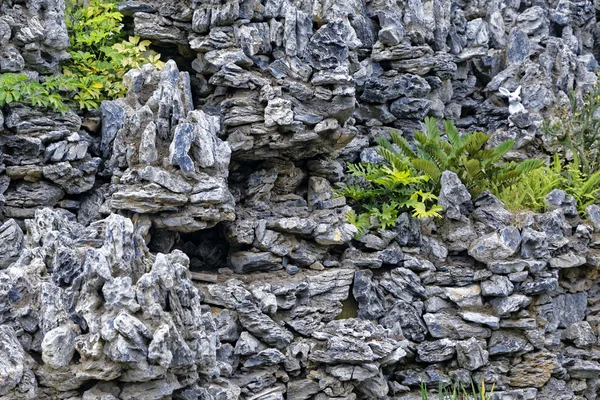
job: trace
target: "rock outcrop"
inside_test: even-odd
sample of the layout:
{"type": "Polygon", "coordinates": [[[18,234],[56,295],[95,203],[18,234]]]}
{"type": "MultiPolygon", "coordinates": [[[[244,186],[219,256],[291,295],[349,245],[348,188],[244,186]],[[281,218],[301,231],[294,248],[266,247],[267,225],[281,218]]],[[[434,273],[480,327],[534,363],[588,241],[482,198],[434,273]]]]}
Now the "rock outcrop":
{"type": "MultiPolygon", "coordinates": [[[[407,2],[238,0],[204,1],[120,1],[126,28],[151,41],[169,62],[159,71],[148,65],[125,74],[126,98],[103,102],[99,112],[58,114],[14,103],[0,108],[0,400],[47,399],[93,400],[202,399],[418,399],[421,382],[433,388],[453,382],[496,384],[493,399],[597,399],[600,389],[599,318],[600,208],[590,205],[586,222],[578,218],[574,199],[557,190],[547,197],[548,212],[513,214],[488,192],[474,199],[455,174],[444,172],[439,204],[445,208],[443,221],[419,221],[404,212],[390,230],[373,229],[360,237],[345,216],[350,208],[334,189],[343,180],[346,162],[381,162],[375,142],[395,128],[409,140],[425,116],[452,119],[459,128],[495,132],[491,142],[516,139],[512,160],[540,154],[549,144],[539,126],[548,112],[568,104],[567,92],[580,96],[596,81],[600,6],[593,1],[508,1],[412,0],[407,2]],[[511,116],[497,89],[519,87],[526,113],[511,116]]],[[[63,0],[0,0],[0,73],[19,72],[41,78],[56,71],[68,48],[63,0]]]]}

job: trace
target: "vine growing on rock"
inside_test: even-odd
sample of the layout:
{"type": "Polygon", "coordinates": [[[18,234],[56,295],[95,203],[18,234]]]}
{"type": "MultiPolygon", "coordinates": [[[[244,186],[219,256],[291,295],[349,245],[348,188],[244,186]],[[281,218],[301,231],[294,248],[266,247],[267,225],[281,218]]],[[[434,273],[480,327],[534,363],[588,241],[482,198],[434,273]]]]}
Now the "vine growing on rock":
{"type": "Polygon", "coordinates": [[[32,106],[46,108],[65,113],[71,105],[83,110],[91,110],[99,107],[102,101],[124,96],[127,88],[121,83],[124,75],[130,68],[138,68],[142,65],[148,63],[159,69],[164,65],[159,54],[149,49],[151,42],[135,36],[124,38],[121,21],[123,16],[117,9],[116,1],[93,0],[85,4],[78,0],[67,1],[65,20],[71,42],[69,50],[71,57],[62,67],[61,73],[51,76],[37,78],[22,74],[7,73],[0,75],[0,107],[13,103],[21,103],[32,106]]]}

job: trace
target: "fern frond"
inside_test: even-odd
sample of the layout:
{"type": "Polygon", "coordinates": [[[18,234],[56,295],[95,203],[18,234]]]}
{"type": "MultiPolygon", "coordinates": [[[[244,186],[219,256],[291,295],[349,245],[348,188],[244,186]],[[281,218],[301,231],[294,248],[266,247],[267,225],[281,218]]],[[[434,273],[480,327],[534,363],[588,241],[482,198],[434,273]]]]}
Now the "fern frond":
{"type": "Polygon", "coordinates": [[[474,154],[482,148],[486,144],[489,139],[489,135],[478,131],[471,134],[468,138],[468,140],[465,146],[465,150],[470,154],[474,154]]]}
{"type": "Polygon", "coordinates": [[[494,149],[494,153],[496,154],[496,161],[500,160],[507,153],[514,147],[515,141],[512,139],[505,141],[501,143],[494,149]]]}
{"type": "Polygon", "coordinates": [[[446,120],[442,123],[444,124],[444,129],[449,141],[453,148],[456,148],[462,146],[462,141],[459,133],[453,122],[450,120],[446,120]]]}
{"type": "Polygon", "coordinates": [[[396,131],[391,131],[390,133],[393,143],[397,145],[404,156],[411,158],[417,158],[416,154],[413,150],[408,141],[401,135],[396,131]]]}
{"type": "Polygon", "coordinates": [[[436,183],[440,180],[442,172],[435,164],[427,160],[421,159],[413,159],[411,162],[414,168],[418,171],[428,176],[432,181],[436,183]]]}
{"type": "Polygon", "coordinates": [[[515,170],[519,171],[521,174],[525,174],[530,172],[543,166],[544,164],[543,160],[537,159],[528,159],[530,160],[525,160],[519,163],[515,166],[515,170]]]}
{"type": "Polygon", "coordinates": [[[426,128],[427,136],[431,141],[436,141],[441,137],[437,123],[436,119],[432,117],[426,117],[425,120],[425,124],[426,128]]]}

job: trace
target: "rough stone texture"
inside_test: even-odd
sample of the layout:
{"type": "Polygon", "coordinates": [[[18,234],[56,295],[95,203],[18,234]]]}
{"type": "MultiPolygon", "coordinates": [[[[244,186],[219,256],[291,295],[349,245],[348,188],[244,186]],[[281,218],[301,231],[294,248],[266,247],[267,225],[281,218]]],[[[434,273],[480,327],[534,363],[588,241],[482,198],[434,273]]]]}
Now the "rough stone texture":
{"type": "MultiPolygon", "coordinates": [[[[574,200],[559,190],[547,198],[548,212],[519,219],[487,192],[474,200],[453,173],[444,172],[440,200],[445,209],[444,220],[421,223],[404,212],[390,231],[374,228],[360,238],[346,219],[346,199],[335,195],[336,184],[351,180],[344,174],[346,162],[383,161],[373,146],[393,128],[410,140],[424,116],[452,119],[460,129],[496,132],[492,140],[516,139],[514,159],[537,156],[546,138],[538,127],[546,113],[572,90],[579,97],[595,80],[598,37],[597,4],[590,1],[299,1],[253,0],[120,2],[127,29],[154,42],[170,60],[161,72],[145,65],[126,74],[127,97],[103,103],[98,113],[61,115],[16,104],[0,109],[0,399],[98,399],[417,399],[421,381],[434,388],[452,381],[496,383],[495,399],[596,399],[600,381],[600,356],[596,355],[600,291],[597,284],[599,209],[588,207],[589,222],[577,220],[574,200]],[[500,86],[513,91],[520,85],[527,114],[513,118],[510,130],[506,101],[497,95],[500,86]]],[[[62,0],[0,1],[0,72],[53,73],[67,53],[62,0]]]]}

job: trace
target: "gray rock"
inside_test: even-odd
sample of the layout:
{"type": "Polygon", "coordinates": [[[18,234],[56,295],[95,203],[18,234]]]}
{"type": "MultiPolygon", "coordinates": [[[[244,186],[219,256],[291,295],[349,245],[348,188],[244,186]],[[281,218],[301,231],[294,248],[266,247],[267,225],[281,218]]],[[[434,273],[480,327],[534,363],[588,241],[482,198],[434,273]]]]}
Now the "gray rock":
{"type": "Polygon", "coordinates": [[[257,339],[248,332],[245,331],[240,334],[239,339],[236,343],[235,348],[235,354],[243,356],[246,356],[258,354],[261,351],[267,348],[257,339]]]}
{"type": "Polygon", "coordinates": [[[290,344],[293,339],[293,335],[287,330],[279,325],[269,317],[261,312],[254,304],[248,300],[244,300],[236,307],[239,317],[240,324],[251,333],[266,343],[278,349],[281,349],[290,344]]]}
{"type": "Polygon", "coordinates": [[[24,352],[15,332],[11,327],[4,325],[0,325],[0,353],[3,357],[0,357],[0,375],[1,379],[0,390],[0,395],[5,395],[11,392],[19,383],[24,376],[25,368],[24,364],[25,360],[24,352]]]}
{"type": "Polygon", "coordinates": [[[539,278],[531,282],[524,282],[520,287],[521,292],[527,295],[539,295],[545,293],[552,292],[558,288],[558,280],[555,278],[539,278]]]}
{"type": "Polygon", "coordinates": [[[400,119],[410,119],[423,120],[428,113],[432,105],[432,101],[427,99],[417,98],[401,98],[394,101],[390,106],[390,112],[396,117],[400,119]]]}
{"type": "Polygon", "coordinates": [[[307,46],[310,63],[315,69],[321,69],[334,68],[341,65],[346,59],[348,51],[347,40],[349,32],[347,26],[341,21],[333,21],[322,26],[311,38],[307,46]]]}
{"type": "Polygon", "coordinates": [[[468,370],[471,371],[475,370],[487,364],[488,362],[488,353],[481,345],[477,339],[472,338],[465,341],[460,341],[456,343],[457,358],[459,366],[468,370]]]}
{"type": "Polygon", "coordinates": [[[575,360],[572,364],[567,367],[568,372],[571,377],[577,379],[588,379],[597,378],[600,374],[600,364],[594,361],[580,360],[575,360]]]}
{"type": "Polygon", "coordinates": [[[500,297],[491,299],[490,303],[494,309],[495,309],[499,316],[506,316],[510,315],[510,313],[518,311],[532,302],[531,298],[520,294],[513,294],[507,297],[500,297]]]}
{"type": "Polygon", "coordinates": [[[522,334],[516,332],[500,330],[502,331],[493,331],[489,343],[488,350],[490,356],[510,354],[512,353],[527,352],[533,350],[533,346],[528,341],[522,334]]]}
{"type": "Polygon", "coordinates": [[[521,257],[525,258],[546,259],[551,255],[549,253],[547,236],[544,232],[540,232],[527,227],[525,227],[522,232],[521,257]]]}
{"type": "Polygon", "coordinates": [[[417,346],[417,353],[420,361],[430,363],[437,363],[451,359],[455,356],[456,350],[456,342],[448,339],[442,339],[431,342],[427,342],[417,346]]]}
{"type": "Polygon", "coordinates": [[[470,255],[479,261],[489,264],[496,261],[506,259],[515,254],[521,243],[521,236],[518,230],[514,227],[510,226],[502,229],[498,232],[496,232],[486,235],[475,241],[471,245],[469,252],[470,255]]]}
{"type": "Polygon", "coordinates": [[[508,296],[513,292],[514,286],[508,278],[504,276],[495,275],[489,280],[481,282],[481,294],[484,296],[508,296]]]}
{"type": "Polygon", "coordinates": [[[593,224],[596,231],[600,231],[600,206],[593,204],[586,207],[586,213],[588,217],[593,224]]]}
{"type": "Polygon", "coordinates": [[[0,227],[0,268],[6,267],[16,260],[23,246],[23,232],[14,219],[11,219],[4,222],[0,227]]]}
{"type": "Polygon", "coordinates": [[[75,338],[76,334],[74,325],[64,325],[51,330],[45,334],[41,344],[42,352],[42,358],[45,364],[53,368],[57,369],[68,366],[75,352],[75,338]]]}
{"type": "Polygon", "coordinates": [[[401,332],[405,337],[414,342],[423,342],[425,339],[428,331],[419,311],[414,306],[407,302],[401,300],[397,300],[392,308],[387,310],[386,313],[379,321],[381,325],[392,330],[401,332]]]}
{"type": "Polygon", "coordinates": [[[441,188],[438,203],[440,206],[444,207],[445,215],[448,219],[460,220],[462,216],[468,216],[473,207],[470,194],[466,188],[455,173],[448,171],[443,171],[441,179],[441,188]]]}
{"type": "Polygon", "coordinates": [[[568,326],[565,333],[565,337],[570,340],[574,342],[576,346],[584,348],[597,342],[597,339],[590,325],[587,321],[579,321],[581,322],[576,322],[568,326]]]}
{"type": "Polygon", "coordinates": [[[510,32],[508,39],[508,45],[507,58],[510,63],[518,64],[523,62],[529,58],[530,46],[529,40],[527,34],[521,30],[517,28],[513,28],[510,32]]]}
{"type": "Polygon", "coordinates": [[[458,314],[466,321],[472,322],[488,326],[493,329],[497,329],[500,325],[500,318],[490,313],[473,311],[469,311],[461,310],[458,314]]]}
{"type": "Polygon", "coordinates": [[[358,303],[358,316],[362,319],[377,319],[384,315],[386,311],[384,295],[373,278],[373,273],[367,269],[363,271],[356,271],[354,278],[354,282],[352,291],[354,297],[358,303]]]}
{"type": "Polygon", "coordinates": [[[239,273],[246,273],[256,271],[269,271],[283,268],[281,257],[278,257],[269,252],[248,252],[243,251],[232,254],[229,258],[232,268],[239,273]]]}
{"type": "Polygon", "coordinates": [[[548,262],[551,267],[560,269],[571,268],[575,267],[580,266],[586,263],[586,258],[582,256],[569,252],[570,253],[562,254],[556,257],[550,258],[548,262]]]}
{"type": "Polygon", "coordinates": [[[361,96],[361,100],[371,103],[385,103],[389,101],[394,100],[400,97],[409,97],[422,98],[427,96],[432,89],[425,79],[417,75],[409,74],[400,74],[392,77],[380,76],[372,76],[367,79],[364,85],[364,90],[361,96]]]}
{"type": "Polygon", "coordinates": [[[423,318],[431,335],[435,338],[447,338],[461,340],[471,337],[478,338],[488,338],[491,334],[490,329],[481,327],[477,325],[467,323],[460,318],[446,312],[434,313],[436,314],[429,313],[425,314],[423,318]]]}
{"type": "Polygon", "coordinates": [[[568,328],[572,324],[583,320],[586,314],[586,310],[588,301],[588,297],[586,293],[576,293],[574,294],[565,294],[557,296],[554,300],[555,309],[554,313],[554,317],[557,321],[560,327],[568,328]]]}
{"type": "Polygon", "coordinates": [[[300,380],[293,380],[287,383],[287,395],[294,399],[303,400],[308,399],[312,396],[318,393],[321,390],[317,381],[306,379],[300,380]]]}
{"type": "Polygon", "coordinates": [[[379,372],[379,367],[375,364],[365,364],[360,366],[352,365],[336,365],[327,367],[327,372],[338,379],[343,382],[350,381],[354,381],[361,382],[367,379],[376,376],[379,372]]]}

